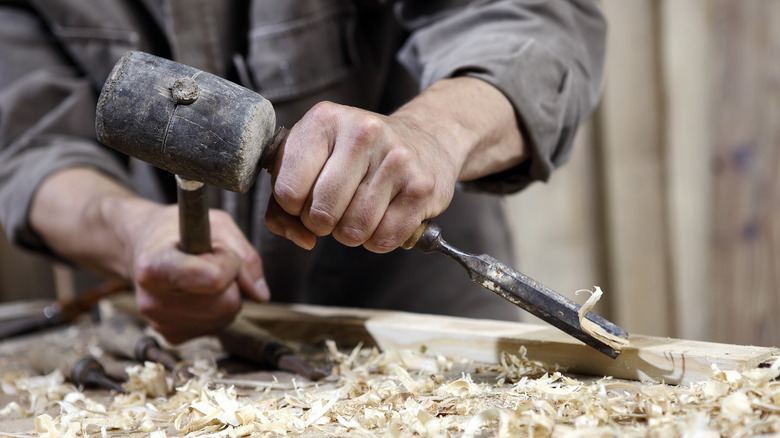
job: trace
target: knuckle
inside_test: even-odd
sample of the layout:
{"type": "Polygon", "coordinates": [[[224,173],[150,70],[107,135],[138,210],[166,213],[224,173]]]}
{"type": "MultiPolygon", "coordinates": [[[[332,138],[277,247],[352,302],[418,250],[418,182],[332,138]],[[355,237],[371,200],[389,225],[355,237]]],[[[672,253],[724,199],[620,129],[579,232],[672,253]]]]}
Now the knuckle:
{"type": "Polygon", "coordinates": [[[313,225],[327,228],[328,230],[332,230],[338,223],[339,219],[336,215],[332,213],[325,208],[312,206],[309,210],[308,214],[309,218],[313,225]]]}
{"type": "Polygon", "coordinates": [[[363,244],[368,239],[368,233],[363,229],[352,226],[339,226],[334,230],[333,235],[336,240],[345,245],[353,247],[363,244]]]}
{"type": "Polygon", "coordinates": [[[384,131],[385,124],[376,114],[362,114],[356,121],[351,136],[356,145],[374,144],[380,139],[384,131]]]}
{"type": "Polygon", "coordinates": [[[261,266],[262,262],[261,258],[258,252],[253,249],[247,251],[243,256],[242,261],[245,266],[261,266]]]}
{"type": "Polygon", "coordinates": [[[338,111],[339,105],[333,102],[325,100],[318,102],[309,110],[309,114],[314,118],[323,117],[329,117],[333,115],[338,111]]]}
{"type": "Polygon", "coordinates": [[[420,173],[408,180],[403,193],[410,198],[416,200],[423,200],[435,193],[436,184],[435,183],[435,179],[430,175],[420,173]]]}
{"type": "Polygon", "coordinates": [[[135,261],[133,267],[133,277],[136,283],[143,288],[147,288],[150,285],[158,281],[159,277],[159,270],[157,265],[152,257],[145,256],[141,255],[135,261]]]}
{"type": "Polygon", "coordinates": [[[407,171],[414,166],[416,159],[416,154],[411,148],[405,147],[395,147],[386,154],[385,163],[390,169],[406,169],[407,171]]]}
{"type": "Polygon", "coordinates": [[[226,276],[222,274],[222,270],[218,266],[208,265],[198,272],[199,275],[200,285],[203,290],[207,292],[219,292],[225,289],[229,284],[232,279],[226,278],[226,276]]]}
{"type": "Polygon", "coordinates": [[[377,238],[366,242],[365,247],[370,251],[377,253],[386,253],[391,251],[398,247],[400,244],[395,240],[387,238],[377,238]]]}
{"type": "Polygon", "coordinates": [[[280,206],[289,213],[296,214],[300,212],[300,209],[304,203],[308,194],[306,193],[301,193],[292,186],[284,181],[278,180],[274,186],[273,191],[274,197],[280,206]]]}

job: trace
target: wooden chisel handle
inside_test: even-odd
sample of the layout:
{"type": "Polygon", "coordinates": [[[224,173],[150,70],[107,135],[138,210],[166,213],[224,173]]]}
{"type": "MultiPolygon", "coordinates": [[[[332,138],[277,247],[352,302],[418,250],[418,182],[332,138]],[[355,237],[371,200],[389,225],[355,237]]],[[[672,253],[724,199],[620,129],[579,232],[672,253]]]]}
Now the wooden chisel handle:
{"type": "Polygon", "coordinates": [[[401,246],[401,247],[405,249],[409,249],[414,248],[425,231],[429,221],[425,220],[421,224],[416,230],[401,246]]]}
{"type": "Polygon", "coordinates": [[[87,354],[82,354],[69,347],[48,342],[42,342],[34,345],[28,353],[28,358],[31,365],[39,372],[47,374],[57,370],[67,379],[78,385],[92,384],[122,393],[127,392],[124,388],[107,376],[103,367],[96,359],[87,354]]]}

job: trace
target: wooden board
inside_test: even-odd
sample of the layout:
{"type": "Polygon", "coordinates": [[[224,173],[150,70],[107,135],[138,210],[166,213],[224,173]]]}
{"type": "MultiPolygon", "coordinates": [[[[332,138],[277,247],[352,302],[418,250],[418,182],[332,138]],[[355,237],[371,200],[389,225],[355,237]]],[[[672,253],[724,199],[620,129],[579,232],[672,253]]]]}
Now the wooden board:
{"type": "Polygon", "coordinates": [[[362,342],[366,345],[375,345],[382,349],[419,348],[424,347],[452,357],[463,357],[488,364],[497,363],[503,351],[515,354],[522,345],[527,348],[529,358],[564,367],[568,372],[635,380],[649,380],[673,384],[687,385],[692,382],[709,380],[713,363],[723,370],[742,370],[756,367],[778,355],[780,350],[775,348],[731,345],[638,335],[630,336],[630,344],[617,359],[613,360],[554,328],[544,325],[388,311],[313,306],[308,305],[251,304],[244,306],[243,315],[284,339],[314,343],[329,337],[342,345],[352,345],[362,342]]]}

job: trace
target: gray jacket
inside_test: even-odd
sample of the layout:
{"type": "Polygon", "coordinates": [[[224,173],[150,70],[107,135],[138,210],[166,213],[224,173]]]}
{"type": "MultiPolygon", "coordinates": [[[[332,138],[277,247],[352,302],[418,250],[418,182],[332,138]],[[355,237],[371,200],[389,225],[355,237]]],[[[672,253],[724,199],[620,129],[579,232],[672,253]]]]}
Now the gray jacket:
{"type": "MultiPolygon", "coordinates": [[[[596,107],[602,74],[605,22],[592,1],[450,0],[324,0],[32,0],[0,2],[0,222],[14,243],[44,253],[51,253],[26,220],[30,202],[40,181],[56,170],[72,166],[91,166],[135,188],[144,195],[165,202],[174,201],[172,176],[114,153],[96,142],[94,131],[95,99],[112,66],[126,50],[140,50],[171,58],[223,76],[256,90],[274,103],[279,124],[292,126],[316,101],[329,100],[387,114],[438,79],[460,75],[476,76],[498,87],[513,104],[532,157],[516,168],[459,186],[450,208],[436,220],[448,241],[471,253],[485,252],[511,264],[510,237],[498,194],[517,191],[536,180],[546,180],[554,168],[567,161],[577,126],[596,107]]],[[[510,304],[471,284],[460,266],[442,256],[399,250],[383,255],[343,246],[329,238],[321,238],[314,251],[306,252],[266,231],[262,219],[270,191],[268,176],[262,176],[250,194],[214,193],[211,200],[231,213],[263,257],[267,279],[275,300],[404,310],[498,318],[514,318],[517,312],[510,304]]]]}

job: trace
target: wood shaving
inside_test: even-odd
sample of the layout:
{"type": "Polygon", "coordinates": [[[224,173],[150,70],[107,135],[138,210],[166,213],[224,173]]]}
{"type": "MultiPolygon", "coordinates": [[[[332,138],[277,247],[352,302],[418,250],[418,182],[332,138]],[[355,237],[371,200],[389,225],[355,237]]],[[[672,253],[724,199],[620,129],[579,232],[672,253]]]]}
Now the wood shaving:
{"type": "Polygon", "coordinates": [[[135,365],[125,368],[128,375],[128,382],[124,385],[128,391],[135,392],[140,392],[147,396],[156,397],[163,397],[169,394],[172,388],[173,379],[167,376],[165,369],[161,364],[152,362],[147,362],[142,365],[135,365]]]}
{"type": "Polygon", "coordinates": [[[599,286],[594,286],[594,291],[583,289],[575,291],[575,295],[581,292],[587,292],[591,294],[587,301],[581,307],[578,313],[579,322],[582,329],[595,338],[600,340],[619,353],[623,348],[629,344],[629,340],[614,335],[608,332],[602,327],[586,318],[585,315],[594,307],[601,297],[603,293],[599,286]]]}
{"type": "Polygon", "coordinates": [[[304,436],[385,436],[396,437],[415,436],[574,437],[607,436],[749,436],[780,433],[780,360],[765,368],[723,371],[713,364],[710,380],[685,386],[619,381],[607,377],[599,379],[574,378],[549,365],[529,359],[525,349],[503,356],[499,365],[484,366],[456,362],[425,349],[381,352],[374,348],[357,348],[341,352],[334,344],[330,348],[336,371],[327,381],[308,385],[286,384],[277,389],[267,380],[259,393],[224,384],[226,380],[213,364],[200,364],[199,374],[165,396],[152,396],[147,386],[138,386],[129,393],[103,404],[61,382],[61,376],[52,375],[35,378],[21,375],[5,380],[4,391],[17,394],[32,403],[4,409],[14,411],[21,407],[35,417],[37,437],[104,437],[139,431],[153,438],[184,437],[304,436]],[[43,381],[55,382],[62,388],[42,393],[40,386],[43,381]],[[44,412],[54,407],[61,412],[55,417],[44,412]]]}

